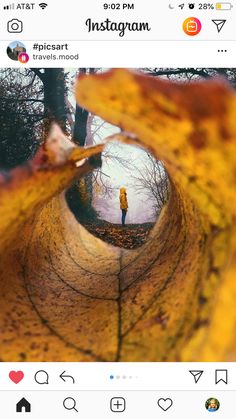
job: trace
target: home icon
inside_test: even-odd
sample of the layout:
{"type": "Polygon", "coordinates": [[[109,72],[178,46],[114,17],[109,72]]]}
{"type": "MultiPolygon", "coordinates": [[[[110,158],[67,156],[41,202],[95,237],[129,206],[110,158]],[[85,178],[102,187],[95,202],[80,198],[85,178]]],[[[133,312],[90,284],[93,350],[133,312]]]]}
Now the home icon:
{"type": "Polygon", "coordinates": [[[23,398],[17,403],[16,408],[16,412],[31,412],[31,404],[24,398],[23,398]]]}

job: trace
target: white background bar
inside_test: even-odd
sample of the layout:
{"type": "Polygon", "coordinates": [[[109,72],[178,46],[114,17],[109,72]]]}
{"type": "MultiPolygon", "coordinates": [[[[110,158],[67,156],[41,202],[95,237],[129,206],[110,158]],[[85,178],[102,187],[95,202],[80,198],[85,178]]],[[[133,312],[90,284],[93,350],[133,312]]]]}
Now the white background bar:
{"type": "Polygon", "coordinates": [[[23,40],[30,58],[27,64],[21,64],[17,61],[11,60],[7,55],[6,51],[8,44],[8,40],[3,40],[0,45],[1,67],[65,67],[69,68],[86,67],[101,67],[105,68],[118,67],[135,68],[158,67],[208,67],[236,67],[236,41],[228,42],[224,41],[218,42],[207,42],[195,41],[191,43],[183,41],[177,42],[171,42],[165,41],[161,42],[155,41],[149,42],[145,41],[133,42],[135,41],[119,42],[98,41],[96,42],[57,41],[39,42],[38,40],[32,41],[23,40]],[[34,44],[51,49],[53,45],[60,46],[68,44],[68,49],[59,50],[45,49],[40,51],[33,49],[34,44]]]}

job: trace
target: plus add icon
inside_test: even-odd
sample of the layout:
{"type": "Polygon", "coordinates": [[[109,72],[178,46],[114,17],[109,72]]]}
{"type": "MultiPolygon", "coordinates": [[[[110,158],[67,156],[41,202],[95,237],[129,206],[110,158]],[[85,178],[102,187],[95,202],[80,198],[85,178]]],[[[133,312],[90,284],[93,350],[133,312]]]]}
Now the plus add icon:
{"type": "Polygon", "coordinates": [[[111,399],[110,404],[110,408],[112,412],[124,412],[126,408],[126,402],[124,398],[122,397],[115,397],[111,399]]]}

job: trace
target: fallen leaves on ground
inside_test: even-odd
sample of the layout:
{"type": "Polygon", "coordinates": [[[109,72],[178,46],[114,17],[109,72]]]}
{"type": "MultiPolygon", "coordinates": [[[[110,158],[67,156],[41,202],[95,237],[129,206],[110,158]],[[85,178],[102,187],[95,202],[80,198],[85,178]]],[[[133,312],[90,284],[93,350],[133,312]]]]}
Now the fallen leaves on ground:
{"type": "Polygon", "coordinates": [[[127,224],[124,226],[107,222],[103,220],[99,220],[92,222],[83,224],[86,229],[92,234],[97,237],[114,246],[121,247],[119,248],[133,249],[143,245],[146,241],[148,237],[150,231],[153,227],[155,223],[131,224],[127,224]]]}

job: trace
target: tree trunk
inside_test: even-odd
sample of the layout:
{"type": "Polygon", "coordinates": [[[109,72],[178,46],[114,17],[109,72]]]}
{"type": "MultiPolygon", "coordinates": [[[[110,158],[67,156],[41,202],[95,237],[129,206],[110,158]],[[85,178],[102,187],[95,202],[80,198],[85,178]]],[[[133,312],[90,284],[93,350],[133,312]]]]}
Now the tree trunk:
{"type": "MultiPolygon", "coordinates": [[[[93,174],[89,173],[82,179],[75,181],[71,188],[67,192],[66,196],[68,204],[76,216],[81,222],[85,222],[92,219],[96,218],[97,215],[96,212],[92,206],[93,192],[93,185],[92,180],[93,174]]],[[[73,141],[81,147],[85,146],[87,135],[87,129],[88,125],[89,115],[88,111],[77,104],[76,106],[75,119],[73,134],[73,141]]],[[[86,73],[86,69],[84,67],[78,71],[81,73],[86,73]]],[[[89,73],[93,72],[93,69],[89,69],[89,73]]]]}
{"type": "Polygon", "coordinates": [[[65,99],[66,90],[65,81],[65,77],[64,70],[59,68],[54,68],[52,69],[45,69],[43,77],[44,91],[44,102],[46,119],[45,126],[45,130],[47,135],[49,129],[52,122],[55,121],[60,125],[61,129],[65,132],[67,131],[67,113],[65,99]]]}
{"type": "Polygon", "coordinates": [[[87,134],[87,126],[88,114],[87,110],[86,110],[82,108],[78,105],[76,105],[75,120],[73,135],[73,141],[77,144],[84,147],[87,134]]]}

